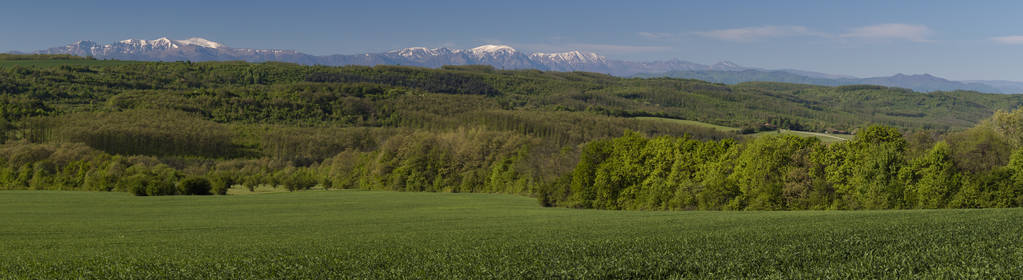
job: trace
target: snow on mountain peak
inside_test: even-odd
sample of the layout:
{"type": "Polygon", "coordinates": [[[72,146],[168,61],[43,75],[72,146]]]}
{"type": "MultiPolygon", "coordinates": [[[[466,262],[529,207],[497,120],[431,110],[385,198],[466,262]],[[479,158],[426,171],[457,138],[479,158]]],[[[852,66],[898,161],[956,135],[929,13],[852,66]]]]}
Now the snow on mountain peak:
{"type": "Polygon", "coordinates": [[[589,52],[582,52],[575,50],[577,51],[572,51],[556,53],[532,53],[529,58],[536,59],[546,60],[554,62],[583,63],[587,63],[606,62],[606,58],[595,53],[589,52]]]}
{"type": "Polygon", "coordinates": [[[391,51],[391,53],[396,53],[403,57],[416,57],[431,56],[435,56],[440,55],[440,49],[431,49],[423,47],[410,47],[412,48],[407,48],[391,51]]]}
{"type": "Polygon", "coordinates": [[[119,41],[119,43],[133,45],[139,45],[143,46],[148,45],[148,42],[146,40],[132,39],[125,39],[127,40],[123,40],[119,41]]]}
{"type": "Polygon", "coordinates": [[[484,45],[482,46],[476,47],[469,50],[471,53],[479,55],[480,54],[489,54],[510,53],[515,53],[518,51],[513,48],[509,46],[505,45],[484,45]]]}
{"type": "Polygon", "coordinates": [[[130,45],[135,47],[164,48],[178,48],[182,45],[189,45],[215,49],[223,47],[225,46],[217,42],[211,41],[203,38],[195,37],[184,40],[173,40],[166,37],[162,37],[154,40],[148,40],[130,39],[119,41],[120,44],[130,45]]]}
{"type": "Polygon", "coordinates": [[[177,47],[180,47],[171,40],[165,37],[162,37],[155,40],[150,41],[149,43],[154,47],[155,47],[179,48],[177,47]]]}
{"type": "Polygon", "coordinates": [[[185,40],[178,40],[179,44],[199,46],[203,47],[216,49],[219,48],[224,47],[224,45],[220,43],[197,37],[193,37],[185,40]]]}

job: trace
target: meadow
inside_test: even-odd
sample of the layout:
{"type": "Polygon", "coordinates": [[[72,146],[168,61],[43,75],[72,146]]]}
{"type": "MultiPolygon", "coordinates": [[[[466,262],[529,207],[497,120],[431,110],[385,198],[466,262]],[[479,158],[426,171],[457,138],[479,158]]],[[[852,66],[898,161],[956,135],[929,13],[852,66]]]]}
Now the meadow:
{"type": "Polygon", "coordinates": [[[792,135],[802,137],[809,137],[816,138],[820,140],[824,143],[833,143],[846,141],[854,139],[855,136],[850,134],[833,134],[813,132],[779,129],[780,130],[772,131],[759,132],[751,135],[755,137],[770,135],[792,135]]]}
{"type": "MultiPolygon", "coordinates": [[[[785,129],[779,129],[771,131],[765,131],[749,134],[749,136],[756,137],[768,135],[792,135],[802,137],[810,137],[819,139],[825,143],[832,143],[845,141],[854,139],[854,135],[848,134],[837,134],[813,132],[785,129]]],[[[695,127],[699,127],[708,128],[724,132],[740,132],[740,128],[717,125],[709,123],[697,121],[665,118],[653,117],[636,117],[636,119],[647,120],[657,122],[663,122],[695,127]]]]}
{"type": "Polygon", "coordinates": [[[515,195],[352,191],[314,191],[249,195],[136,197],[126,193],[38,191],[0,191],[0,279],[404,279],[556,278],[560,279],[783,278],[986,278],[1020,278],[1023,274],[1022,209],[855,211],[756,211],[734,212],[702,211],[614,211],[539,207],[535,199],[515,195]]]}
{"type": "Polygon", "coordinates": [[[690,120],[672,119],[668,118],[652,117],[636,117],[636,119],[664,122],[692,126],[709,128],[721,131],[728,132],[736,132],[740,130],[739,128],[717,125],[704,122],[690,120]]]}

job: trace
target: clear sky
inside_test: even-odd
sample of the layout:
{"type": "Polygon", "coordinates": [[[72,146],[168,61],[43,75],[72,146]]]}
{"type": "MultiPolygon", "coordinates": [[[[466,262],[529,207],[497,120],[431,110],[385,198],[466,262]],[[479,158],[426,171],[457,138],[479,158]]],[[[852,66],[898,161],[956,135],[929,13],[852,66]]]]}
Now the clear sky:
{"type": "Polygon", "coordinates": [[[551,51],[582,50],[596,52],[613,59],[654,60],[678,58],[703,64],[726,60],[749,66],[777,69],[787,68],[863,76],[928,73],[956,80],[979,79],[1023,80],[1023,1],[573,1],[319,1],[286,0],[270,1],[5,1],[0,11],[0,50],[32,51],[85,40],[107,43],[129,38],[148,39],[202,37],[234,47],[292,49],[317,55],[377,52],[412,46],[467,48],[487,43],[506,44],[525,51],[551,51]]]}

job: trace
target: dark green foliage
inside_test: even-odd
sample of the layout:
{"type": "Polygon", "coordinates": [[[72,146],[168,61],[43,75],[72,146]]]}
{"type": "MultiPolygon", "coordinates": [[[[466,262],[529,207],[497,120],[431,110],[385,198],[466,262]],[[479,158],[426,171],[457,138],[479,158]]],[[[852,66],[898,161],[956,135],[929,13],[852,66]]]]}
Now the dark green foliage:
{"type": "Polygon", "coordinates": [[[371,83],[420,89],[429,92],[456,94],[478,94],[492,96],[500,94],[497,90],[487,83],[484,76],[471,73],[448,71],[431,71],[413,67],[387,66],[378,66],[376,67],[353,67],[324,69],[308,74],[306,81],[325,83],[371,83]]]}
{"type": "Polygon", "coordinates": [[[238,183],[237,175],[233,172],[227,172],[219,171],[213,173],[209,175],[212,193],[218,195],[226,195],[229,189],[234,185],[238,183]]]}
{"type": "Polygon", "coordinates": [[[187,195],[212,195],[211,190],[212,188],[211,183],[208,179],[201,177],[190,177],[183,180],[178,183],[178,190],[180,194],[187,195]]]}
{"type": "Polygon", "coordinates": [[[193,115],[178,111],[162,110],[138,110],[112,113],[79,113],[65,115],[48,121],[53,126],[45,139],[39,142],[53,141],[62,142],[79,142],[112,154],[166,156],[200,156],[214,158],[228,158],[242,155],[232,141],[234,136],[227,126],[198,118],[193,115]]]}
{"type": "Polygon", "coordinates": [[[127,176],[119,181],[120,187],[137,196],[151,196],[172,195],[183,194],[180,189],[176,187],[174,180],[177,178],[170,178],[155,176],[152,174],[140,173],[135,175],[127,176]]]}
{"type": "Polygon", "coordinates": [[[297,169],[293,167],[288,167],[281,170],[274,174],[275,178],[275,182],[285,186],[289,191],[304,190],[308,190],[315,186],[318,182],[317,178],[315,177],[311,170],[303,168],[301,169],[297,169]]]}
{"type": "Polygon", "coordinates": [[[391,115],[409,113],[405,110],[395,111],[395,102],[411,94],[432,99],[436,93],[483,97],[492,102],[485,105],[488,109],[562,111],[592,111],[618,116],[655,116],[700,120],[732,126],[769,122],[796,124],[808,130],[840,129],[849,130],[866,122],[881,123],[897,127],[964,128],[1000,109],[1009,109],[1023,101],[1019,96],[961,92],[917,93],[888,88],[855,87],[835,88],[782,84],[753,83],[728,86],[692,80],[666,79],[624,79],[592,73],[574,72],[504,71],[451,67],[444,70],[390,66],[368,67],[312,67],[278,63],[249,64],[232,62],[138,64],[35,68],[0,65],[0,95],[23,97],[48,104],[88,105],[85,109],[91,110],[101,103],[118,109],[137,108],[166,108],[201,113],[206,117],[220,121],[292,123],[315,123],[330,120],[354,124],[386,124],[391,115]]]}
{"type": "Polygon", "coordinates": [[[184,194],[188,194],[183,192],[182,192],[180,187],[176,186],[174,181],[167,178],[152,180],[146,188],[146,195],[150,196],[173,195],[184,194]]]}

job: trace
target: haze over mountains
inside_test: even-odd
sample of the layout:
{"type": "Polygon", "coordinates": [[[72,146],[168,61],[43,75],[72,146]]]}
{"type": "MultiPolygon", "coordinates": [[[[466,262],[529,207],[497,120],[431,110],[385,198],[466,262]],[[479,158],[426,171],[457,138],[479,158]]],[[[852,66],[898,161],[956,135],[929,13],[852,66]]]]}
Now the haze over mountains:
{"type": "Polygon", "coordinates": [[[161,38],[153,40],[128,39],[103,45],[92,41],[80,41],[68,45],[32,52],[40,54],[67,54],[107,59],[153,61],[214,61],[237,60],[253,62],[277,61],[311,65],[404,65],[436,68],[445,65],[463,65],[478,64],[489,65],[502,69],[536,69],[546,71],[582,71],[604,73],[617,76],[662,77],[690,78],[729,84],[754,81],[784,82],[832,86],[856,84],[869,84],[907,88],[922,92],[960,90],[969,90],[993,93],[1023,93],[1023,82],[1005,81],[952,81],[927,74],[913,75],[899,74],[887,77],[860,78],[844,75],[835,75],[791,69],[773,70],[741,66],[727,61],[706,65],[677,59],[645,62],[613,60],[592,52],[574,51],[551,53],[525,53],[505,45],[487,45],[466,49],[412,47],[380,53],[317,56],[290,50],[235,48],[201,38],[178,40],[161,38]]]}
{"type": "Polygon", "coordinates": [[[964,90],[992,93],[1023,93],[1023,83],[1008,81],[953,81],[927,74],[897,74],[892,76],[882,77],[859,78],[847,76],[825,77],[802,74],[788,70],[747,69],[736,71],[675,71],[664,73],[647,73],[635,75],[639,77],[666,77],[696,79],[719,83],[732,84],[753,81],[764,81],[833,86],[864,84],[906,88],[921,92],[964,90]]]}

